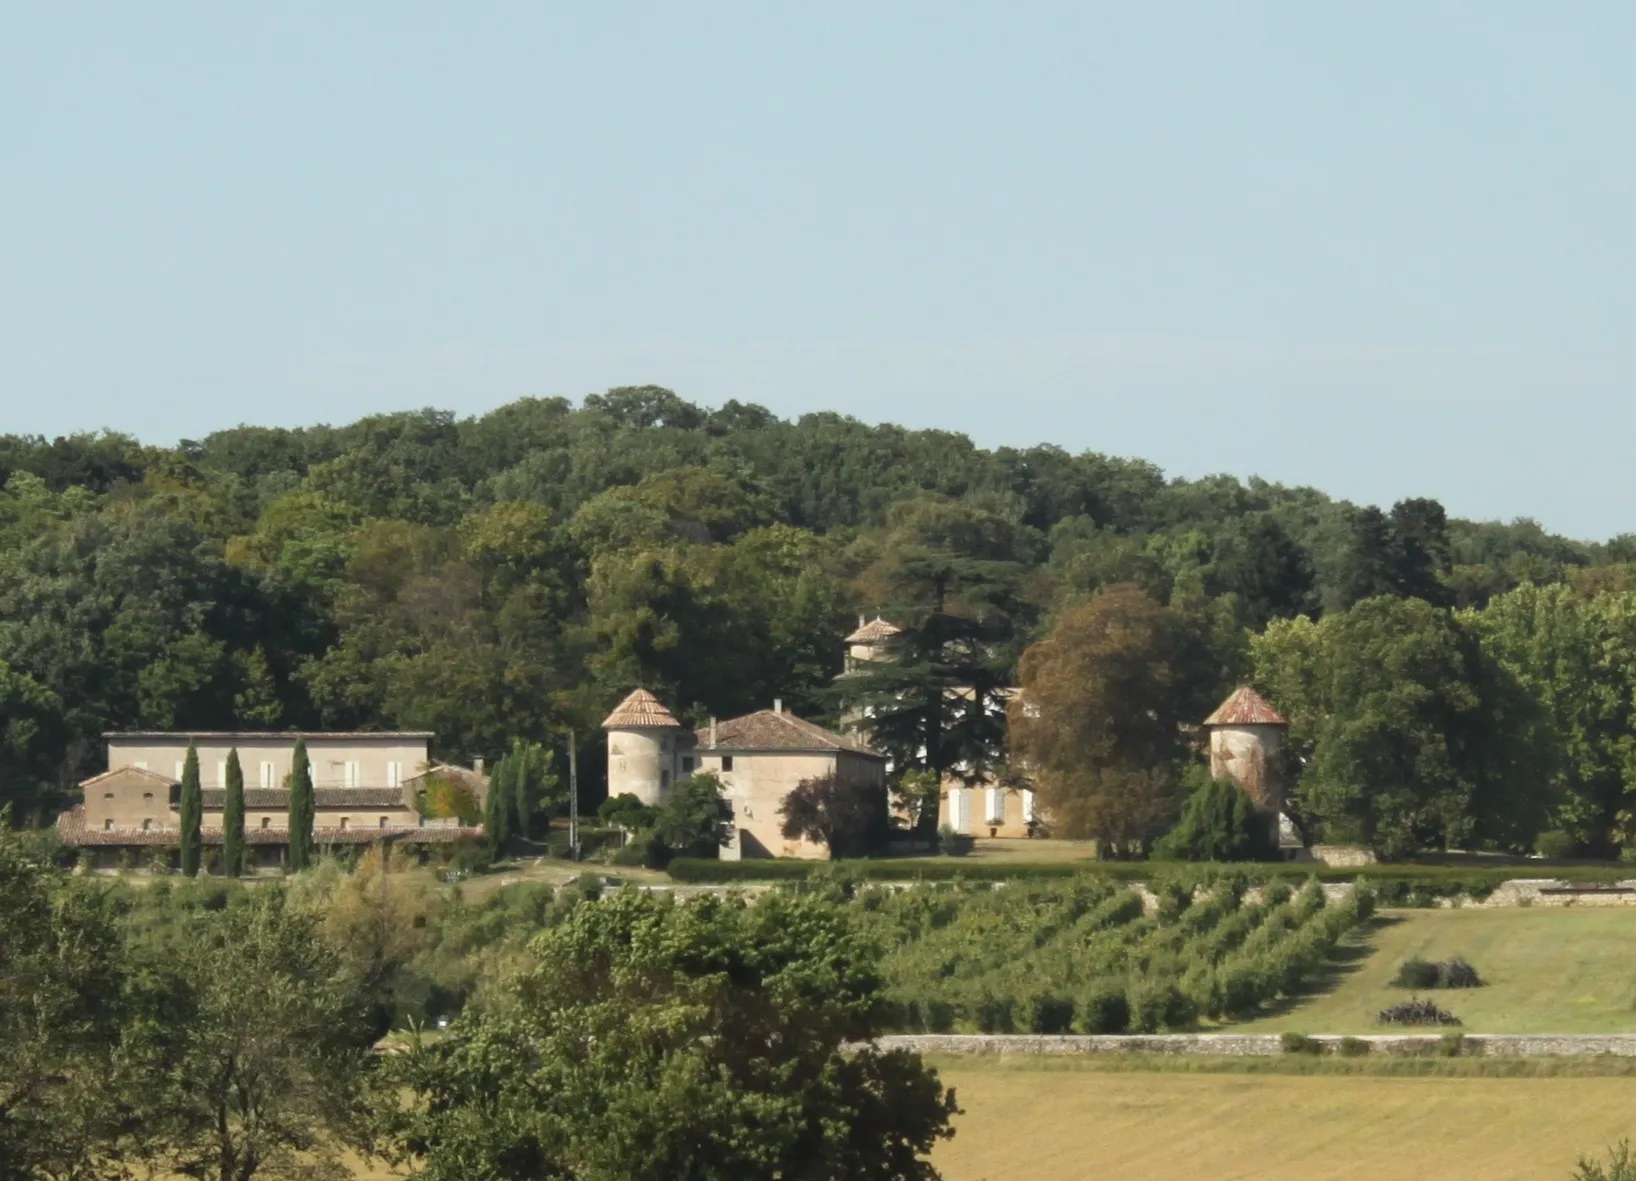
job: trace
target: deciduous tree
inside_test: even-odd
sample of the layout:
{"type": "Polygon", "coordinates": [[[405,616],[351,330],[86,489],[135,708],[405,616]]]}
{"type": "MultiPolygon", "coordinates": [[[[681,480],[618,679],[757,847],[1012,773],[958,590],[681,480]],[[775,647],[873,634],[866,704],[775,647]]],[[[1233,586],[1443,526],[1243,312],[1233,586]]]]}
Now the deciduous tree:
{"type": "Polygon", "coordinates": [[[533,965],[508,987],[505,1003],[461,1017],[441,1044],[420,1046],[391,1063],[411,1098],[408,1107],[388,1113],[388,1134],[425,1181],[492,1181],[569,1176],[586,1181],[929,1179],[939,1176],[926,1157],[957,1111],[954,1098],[915,1054],[873,1046],[884,1013],[876,950],[840,906],[812,896],[773,896],[752,905],[740,899],[701,898],[680,907],[668,899],[626,891],[608,901],[579,906],[564,924],[541,934],[530,948],[533,965]]]}
{"type": "Polygon", "coordinates": [[[832,859],[864,855],[883,834],[886,820],[885,790],[866,783],[839,780],[831,774],[803,780],[788,794],[780,807],[783,835],[790,839],[804,839],[826,846],[832,859]]]}

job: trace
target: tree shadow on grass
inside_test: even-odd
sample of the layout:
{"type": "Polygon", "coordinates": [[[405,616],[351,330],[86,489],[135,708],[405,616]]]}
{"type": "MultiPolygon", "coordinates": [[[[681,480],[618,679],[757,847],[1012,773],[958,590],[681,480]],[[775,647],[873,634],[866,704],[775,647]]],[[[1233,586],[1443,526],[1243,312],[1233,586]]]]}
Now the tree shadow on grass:
{"type": "Polygon", "coordinates": [[[1387,929],[1405,921],[1404,916],[1376,914],[1361,930],[1355,931],[1343,938],[1317,973],[1306,981],[1298,991],[1265,1004],[1243,1020],[1283,1016],[1309,1001],[1333,991],[1362,968],[1365,962],[1378,950],[1377,941],[1379,935],[1387,929]]]}

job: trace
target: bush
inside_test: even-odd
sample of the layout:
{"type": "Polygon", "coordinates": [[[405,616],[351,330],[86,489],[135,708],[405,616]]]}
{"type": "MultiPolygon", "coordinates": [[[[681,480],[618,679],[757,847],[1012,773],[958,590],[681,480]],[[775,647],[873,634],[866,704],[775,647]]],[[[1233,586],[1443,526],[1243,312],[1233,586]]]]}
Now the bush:
{"type": "Polygon", "coordinates": [[[1138,1033],[1153,1033],[1161,1030],[1186,1027],[1196,1021],[1197,1013],[1192,1001],[1181,991],[1176,982],[1169,980],[1141,979],[1132,982],[1127,988],[1126,997],[1129,1007],[1129,1020],[1131,1031],[1138,1033]]]}
{"type": "Polygon", "coordinates": [[[1012,1033],[1014,1029],[1012,998],[991,993],[982,993],[974,1004],[974,1018],[980,1031],[987,1034],[998,1033],[1012,1033]]]}
{"type": "Polygon", "coordinates": [[[1551,830],[1538,834],[1534,850],[1546,859],[1565,859],[1572,855],[1574,848],[1574,841],[1562,830],[1551,830]]]}
{"type": "Polygon", "coordinates": [[[1183,781],[1189,793],[1178,823],[1155,844],[1155,854],[1162,859],[1198,862],[1251,862],[1272,860],[1278,853],[1270,817],[1258,811],[1247,793],[1230,779],[1215,779],[1202,764],[1190,768],[1183,781]]]}
{"type": "Polygon", "coordinates": [[[1117,984],[1104,984],[1094,988],[1081,997],[1077,1006],[1078,1026],[1081,1032],[1088,1034],[1120,1034],[1126,1032],[1130,1025],[1130,1007],[1123,987],[1117,984]]]}
{"type": "Polygon", "coordinates": [[[1636,1181],[1636,1158],[1632,1157],[1628,1142],[1623,1141],[1609,1150],[1606,1164],[1586,1157],[1580,1157],[1571,1181],[1636,1181]]]}
{"type": "Polygon", "coordinates": [[[1343,1057],[1349,1058],[1367,1056],[1372,1050],[1371,1043],[1363,1039],[1351,1036],[1343,1036],[1338,1045],[1338,1053],[1343,1057]]]}
{"type": "Polygon", "coordinates": [[[1404,962],[1391,982],[1392,986],[1415,990],[1469,988],[1481,986],[1482,982],[1475,968],[1462,957],[1456,957],[1448,961],[1438,962],[1427,961],[1416,957],[1404,962]]]}
{"type": "Polygon", "coordinates": [[[1452,1058],[1462,1056],[1467,1050],[1463,1033],[1454,1032],[1441,1035],[1438,1040],[1437,1052],[1439,1056],[1452,1058]]]}
{"type": "Polygon", "coordinates": [[[1280,1043],[1283,1052],[1289,1054],[1303,1054],[1316,1055],[1321,1052],[1321,1044],[1303,1034],[1294,1032],[1286,1032],[1280,1035],[1280,1043]]]}
{"type": "Polygon", "coordinates": [[[1030,1031],[1036,1034],[1064,1034],[1070,1032],[1073,1024],[1075,1006],[1071,999],[1049,994],[1039,994],[1030,998],[1028,1003],[1029,1025],[1030,1031]]]}
{"type": "Polygon", "coordinates": [[[939,851],[946,855],[954,857],[963,857],[969,854],[974,846],[974,838],[970,835],[955,832],[951,826],[945,825],[939,829],[938,838],[939,851]]]}
{"type": "Polygon", "coordinates": [[[1437,1025],[1457,1025],[1462,1024],[1457,1017],[1441,1009],[1432,1000],[1416,998],[1381,1010],[1377,1015],[1377,1023],[1414,1026],[1437,1025]]]}

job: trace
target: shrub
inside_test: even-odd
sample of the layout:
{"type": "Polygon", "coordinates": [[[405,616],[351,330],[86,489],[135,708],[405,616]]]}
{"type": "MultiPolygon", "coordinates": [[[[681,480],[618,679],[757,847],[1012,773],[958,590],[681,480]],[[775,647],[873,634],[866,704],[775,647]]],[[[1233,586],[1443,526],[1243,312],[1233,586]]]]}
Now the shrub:
{"type": "Polygon", "coordinates": [[[1191,1000],[1183,993],[1174,981],[1144,978],[1132,982],[1127,989],[1126,996],[1129,1007],[1129,1023],[1133,1033],[1152,1033],[1168,1028],[1173,1029],[1188,1026],[1196,1020],[1197,1012],[1191,1000]]]}
{"type": "Polygon", "coordinates": [[[1070,1032],[1073,1022],[1075,1005],[1071,999],[1055,995],[1042,993],[1032,996],[1028,1002],[1029,1029],[1036,1034],[1064,1034],[1070,1032]]]}
{"type": "Polygon", "coordinates": [[[1201,862],[1251,862],[1272,860],[1278,854],[1269,817],[1258,811],[1248,794],[1232,780],[1212,778],[1207,768],[1195,764],[1182,779],[1189,793],[1178,823],[1155,844],[1155,855],[1164,859],[1201,862]]]}
{"type": "Polygon", "coordinates": [[[1105,983],[1094,987],[1080,998],[1077,1008],[1079,1030],[1088,1034],[1118,1034],[1126,1032],[1130,1025],[1130,1008],[1124,988],[1116,983],[1105,983]]]}
{"type": "Polygon", "coordinates": [[[1428,989],[1437,987],[1439,976],[1439,964],[1415,957],[1404,962],[1391,982],[1391,986],[1420,990],[1428,989]]]}
{"type": "Polygon", "coordinates": [[[1405,961],[1392,981],[1391,986],[1417,990],[1442,988],[1447,989],[1480,987],[1482,982],[1475,968],[1462,957],[1456,957],[1448,961],[1438,962],[1427,961],[1416,957],[1405,961]]]}
{"type": "Polygon", "coordinates": [[[1632,1157],[1628,1142],[1623,1141],[1609,1150],[1606,1164],[1586,1157],[1580,1157],[1571,1181],[1636,1181],[1636,1158],[1632,1157]]]}
{"type": "Polygon", "coordinates": [[[1452,1058],[1461,1056],[1467,1049],[1463,1033],[1454,1032],[1441,1035],[1438,1040],[1437,1052],[1439,1056],[1452,1058]]]}
{"type": "Polygon", "coordinates": [[[1420,1026],[1429,1025],[1457,1025],[1462,1024],[1457,1017],[1441,1009],[1432,1000],[1416,998],[1381,1010],[1377,1015],[1377,1023],[1420,1026]]]}
{"type": "Polygon", "coordinates": [[[1014,1003],[1011,997],[997,995],[990,992],[983,992],[974,1004],[974,1018],[980,1031],[984,1033],[1013,1033],[1015,1028],[1013,1016],[1014,1003]]]}
{"type": "Polygon", "coordinates": [[[1562,830],[1550,830],[1540,833],[1536,838],[1535,851],[1545,858],[1555,860],[1570,858],[1574,849],[1574,841],[1562,830]]]}
{"type": "Polygon", "coordinates": [[[1316,1055],[1321,1052],[1321,1044],[1303,1034],[1294,1032],[1286,1032],[1280,1035],[1280,1043],[1283,1052],[1289,1054],[1303,1054],[1316,1055]]]}
{"type": "Polygon", "coordinates": [[[963,857],[969,854],[974,846],[974,838],[970,835],[955,832],[952,826],[944,825],[939,829],[938,838],[939,851],[946,855],[954,857],[963,857]]]}
{"type": "Polygon", "coordinates": [[[927,1031],[934,1033],[948,1033],[954,1029],[956,1018],[956,1010],[954,1005],[947,1001],[935,1000],[927,1003],[924,1009],[924,1020],[927,1031]]]}
{"type": "Polygon", "coordinates": [[[1343,1057],[1358,1057],[1367,1056],[1372,1050],[1371,1043],[1361,1038],[1350,1036],[1343,1036],[1338,1045],[1338,1053],[1343,1057]]]}

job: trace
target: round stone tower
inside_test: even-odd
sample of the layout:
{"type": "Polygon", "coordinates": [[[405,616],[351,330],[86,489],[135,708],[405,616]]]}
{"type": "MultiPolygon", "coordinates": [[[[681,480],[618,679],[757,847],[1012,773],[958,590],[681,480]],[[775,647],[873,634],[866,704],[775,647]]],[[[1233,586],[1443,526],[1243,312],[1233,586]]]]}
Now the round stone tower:
{"type": "Polygon", "coordinates": [[[658,807],[671,786],[676,760],[677,741],[682,727],[655,696],[644,689],[638,688],[625,698],[603,722],[608,742],[608,790],[610,798],[627,793],[634,795],[648,806],[658,807]]]}
{"type": "Polygon", "coordinates": [[[1210,768],[1213,776],[1232,780],[1247,792],[1260,809],[1275,821],[1283,810],[1284,802],[1280,755],[1290,723],[1249,686],[1240,686],[1203,723],[1209,735],[1210,768]]]}

